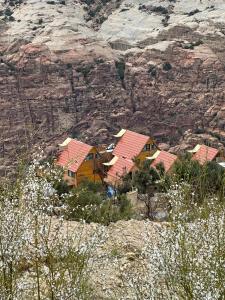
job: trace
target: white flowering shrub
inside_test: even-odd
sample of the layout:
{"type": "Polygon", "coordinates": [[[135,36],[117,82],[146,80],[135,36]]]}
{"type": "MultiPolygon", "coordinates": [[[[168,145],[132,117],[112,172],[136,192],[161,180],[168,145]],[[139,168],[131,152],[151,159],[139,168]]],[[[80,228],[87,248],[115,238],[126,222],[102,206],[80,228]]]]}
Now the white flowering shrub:
{"type": "MultiPolygon", "coordinates": [[[[23,169],[20,175],[14,183],[5,183],[0,186],[0,299],[6,300],[29,299],[71,300],[108,299],[154,300],[163,299],[224,300],[225,292],[224,280],[225,276],[225,221],[224,198],[211,195],[200,203],[196,202],[196,195],[191,186],[184,182],[172,185],[166,196],[171,208],[169,222],[165,223],[150,223],[155,229],[150,233],[147,229],[149,221],[143,222],[143,231],[140,240],[144,245],[137,252],[133,251],[122,260],[117,249],[109,253],[103,252],[108,238],[106,227],[94,224],[84,226],[82,219],[80,223],[64,220],[63,213],[55,216],[55,205],[60,206],[61,211],[67,211],[68,207],[63,206],[64,199],[74,200],[73,194],[59,194],[55,188],[61,179],[61,174],[47,163],[43,164],[35,159],[33,164],[23,169]],[[115,268],[118,273],[118,288],[105,290],[106,298],[97,296],[98,291],[91,285],[90,278],[93,278],[93,266],[100,268],[107,264],[108,269],[115,268]],[[87,234],[86,229],[95,228],[87,234]],[[154,237],[149,236],[154,233],[154,237]]],[[[121,207],[120,213],[127,214],[125,202],[121,207]]],[[[111,215],[109,220],[114,220],[111,215]]],[[[128,249],[130,244],[125,244],[128,249]]],[[[106,207],[107,211],[113,212],[106,207]]]]}
{"type": "Polygon", "coordinates": [[[40,164],[36,159],[33,164],[23,169],[20,175],[15,182],[2,185],[0,191],[0,298],[5,300],[28,299],[50,299],[54,300],[63,299],[93,299],[93,294],[91,286],[88,281],[88,271],[87,266],[91,257],[91,251],[94,251],[96,245],[101,242],[102,234],[98,229],[89,239],[85,239],[82,235],[82,230],[75,231],[67,226],[62,217],[54,218],[54,205],[60,202],[59,196],[57,192],[54,188],[54,184],[61,180],[61,175],[48,164],[40,164]]]}
{"type": "MultiPolygon", "coordinates": [[[[168,200],[171,204],[171,222],[164,224],[156,224],[154,225],[159,237],[154,244],[148,242],[152,239],[143,227],[143,239],[145,239],[145,246],[141,255],[142,259],[138,262],[138,266],[134,264],[129,265],[126,271],[123,271],[123,281],[125,290],[133,290],[133,299],[175,299],[212,300],[223,300],[225,296],[225,287],[224,283],[225,275],[225,216],[224,203],[219,202],[217,198],[209,198],[207,203],[200,207],[195,204],[191,208],[193,195],[190,187],[185,183],[173,186],[174,188],[168,192],[168,200]],[[191,205],[187,205],[188,200],[191,205]]],[[[128,299],[125,295],[121,295],[121,299],[128,299]]]]}

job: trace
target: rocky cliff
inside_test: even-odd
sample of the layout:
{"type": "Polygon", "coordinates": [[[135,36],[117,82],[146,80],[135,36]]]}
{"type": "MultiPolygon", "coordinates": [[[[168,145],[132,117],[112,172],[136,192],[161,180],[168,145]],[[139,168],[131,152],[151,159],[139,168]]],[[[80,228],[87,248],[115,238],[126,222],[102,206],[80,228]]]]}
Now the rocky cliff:
{"type": "Polygon", "coordinates": [[[223,0],[160,0],[100,0],[56,0],[52,1],[42,0],[0,0],[0,117],[0,159],[1,171],[9,170],[20,153],[37,145],[55,144],[67,134],[86,140],[94,144],[110,141],[112,132],[116,131],[122,126],[141,132],[151,134],[160,142],[165,142],[171,146],[175,145],[187,130],[191,129],[195,134],[206,133],[217,138],[223,142],[225,138],[225,102],[224,98],[225,82],[225,4],[223,0]]]}

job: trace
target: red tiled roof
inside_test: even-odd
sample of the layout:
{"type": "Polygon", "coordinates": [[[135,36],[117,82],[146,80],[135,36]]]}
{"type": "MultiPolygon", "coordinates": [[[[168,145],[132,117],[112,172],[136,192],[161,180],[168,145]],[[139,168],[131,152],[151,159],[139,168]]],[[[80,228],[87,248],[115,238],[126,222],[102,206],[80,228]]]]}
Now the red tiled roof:
{"type": "Polygon", "coordinates": [[[118,157],[117,161],[115,163],[109,170],[107,174],[107,178],[112,177],[116,179],[119,179],[125,175],[130,172],[135,165],[133,161],[128,159],[123,159],[125,158],[118,157]]]}
{"type": "Polygon", "coordinates": [[[65,148],[60,154],[57,160],[57,165],[59,165],[63,167],[65,167],[74,172],[76,172],[79,168],[81,164],[84,160],[90,151],[93,147],[91,146],[74,139],[72,139],[65,148]]]}
{"type": "Polygon", "coordinates": [[[219,152],[220,151],[214,148],[210,147],[209,147],[205,145],[201,145],[198,151],[193,155],[192,160],[196,160],[201,164],[203,164],[208,161],[212,161],[218,154],[219,152]]]}
{"type": "Polygon", "coordinates": [[[113,155],[120,157],[123,157],[128,159],[132,159],[138,155],[139,155],[142,150],[149,139],[149,136],[144,135],[127,130],[118,142],[114,150],[113,151],[113,155]]]}
{"type": "Polygon", "coordinates": [[[158,155],[152,163],[151,166],[153,167],[155,167],[160,163],[164,164],[165,172],[168,172],[171,168],[177,159],[178,158],[177,156],[165,151],[160,151],[159,155],[158,155]]]}

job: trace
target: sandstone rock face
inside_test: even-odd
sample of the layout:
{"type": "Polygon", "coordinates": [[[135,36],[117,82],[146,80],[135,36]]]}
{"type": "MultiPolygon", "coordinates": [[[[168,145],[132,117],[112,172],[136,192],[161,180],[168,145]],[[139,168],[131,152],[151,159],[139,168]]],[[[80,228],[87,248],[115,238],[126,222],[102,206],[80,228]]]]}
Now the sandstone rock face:
{"type": "Polygon", "coordinates": [[[225,4],[223,0],[208,0],[140,1],[136,0],[112,1],[102,1],[101,8],[97,9],[97,1],[91,1],[91,9],[96,15],[87,19],[88,7],[86,1],[64,0],[66,1],[28,0],[13,6],[14,1],[2,1],[0,3],[0,109],[0,155],[1,175],[13,165],[20,153],[30,149],[35,145],[54,145],[68,134],[94,144],[110,142],[111,134],[121,127],[126,127],[143,133],[152,134],[160,142],[173,146],[178,143],[184,132],[190,129],[195,133],[200,132],[215,136],[223,142],[225,137],[225,102],[224,98],[225,82],[225,44],[224,40],[225,28],[225,4]],[[100,22],[96,20],[104,15],[100,22]]]}
{"type": "Polygon", "coordinates": [[[145,46],[153,43],[154,41],[161,40],[166,36],[171,39],[172,35],[176,39],[184,39],[193,37],[193,33],[197,35],[217,34],[223,36],[222,28],[220,28],[219,23],[224,23],[225,11],[225,4],[223,0],[216,1],[206,0],[192,0],[188,1],[180,0],[172,1],[164,0],[160,1],[156,0],[124,0],[118,10],[114,11],[102,25],[99,31],[99,34],[104,36],[104,38],[113,42],[121,39],[129,45],[145,45],[145,46]],[[186,27],[186,29],[182,31],[182,27],[186,27]],[[177,27],[177,31],[173,30],[177,27]]]}
{"type": "Polygon", "coordinates": [[[221,150],[224,150],[224,145],[223,143],[219,141],[218,137],[208,133],[202,133],[194,134],[191,130],[187,130],[179,141],[177,145],[169,149],[170,152],[179,153],[181,154],[187,151],[192,149],[198,144],[204,144],[209,146],[214,147],[221,150]]]}

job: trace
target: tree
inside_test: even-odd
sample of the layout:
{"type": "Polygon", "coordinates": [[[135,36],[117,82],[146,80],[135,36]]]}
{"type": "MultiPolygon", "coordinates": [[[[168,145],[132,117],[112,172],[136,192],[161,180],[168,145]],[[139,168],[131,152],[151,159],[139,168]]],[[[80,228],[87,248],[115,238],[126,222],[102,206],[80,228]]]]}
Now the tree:
{"type": "Polygon", "coordinates": [[[133,185],[138,188],[139,193],[147,193],[148,190],[153,188],[151,187],[154,186],[155,186],[156,181],[160,179],[160,177],[158,173],[155,169],[150,166],[149,162],[146,162],[140,167],[138,171],[136,171],[133,177],[133,185]]]}

